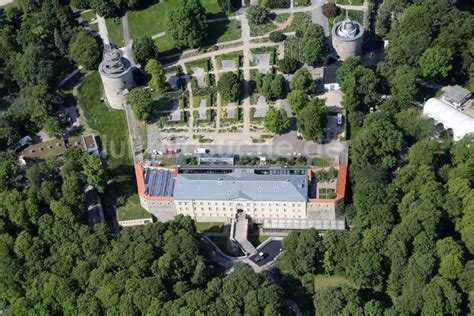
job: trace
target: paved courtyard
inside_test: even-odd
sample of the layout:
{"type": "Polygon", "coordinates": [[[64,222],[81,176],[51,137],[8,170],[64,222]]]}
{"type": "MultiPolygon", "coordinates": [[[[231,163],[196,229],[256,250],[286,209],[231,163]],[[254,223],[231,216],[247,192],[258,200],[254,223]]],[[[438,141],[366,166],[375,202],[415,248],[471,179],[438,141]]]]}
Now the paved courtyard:
{"type": "Polygon", "coordinates": [[[254,61],[257,66],[260,73],[267,74],[270,70],[271,67],[270,62],[270,54],[254,54],[253,57],[254,57],[254,61]]]}
{"type": "Polygon", "coordinates": [[[236,71],[237,69],[236,64],[234,60],[222,60],[222,69],[227,72],[228,71],[236,71]]]}
{"type": "Polygon", "coordinates": [[[204,87],[206,86],[205,79],[205,72],[203,68],[199,67],[194,67],[192,70],[197,81],[199,87],[204,87]]]}

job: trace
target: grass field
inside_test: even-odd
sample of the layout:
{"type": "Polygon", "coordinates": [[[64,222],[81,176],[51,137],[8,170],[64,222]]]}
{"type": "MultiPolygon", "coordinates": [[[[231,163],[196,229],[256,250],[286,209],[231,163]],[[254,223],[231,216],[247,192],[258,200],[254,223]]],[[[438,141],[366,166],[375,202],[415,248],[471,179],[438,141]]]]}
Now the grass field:
{"type": "MultiPolygon", "coordinates": [[[[128,18],[130,29],[130,34],[132,38],[135,38],[146,35],[150,36],[165,31],[165,20],[166,12],[177,6],[177,1],[170,0],[167,2],[160,2],[154,1],[154,4],[140,11],[132,11],[128,12],[128,18]]],[[[224,17],[228,15],[221,11],[216,0],[200,0],[206,12],[208,19],[224,17]]]]}
{"type": "Polygon", "coordinates": [[[130,220],[137,219],[150,218],[151,216],[150,214],[141,207],[138,195],[134,194],[128,198],[127,203],[126,205],[118,208],[117,209],[118,220],[130,220]]]}
{"type": "Polygon", "coordinates": [[[220,222],[200,222],[195,224],[197,232],[201,233],[206,232],[211,232],[220,233],[224,231],[224,224],[220,222]]]}
{"type": "Polygon", "coordinates": [[[106,19],[106,21],[107,29],[110,41],[114,44],[118,46],[122,46],[124,42],[123,35],[123,30],[121,20],[120,18],[112,18],[110,19],[106,19]]]}
{"type": "Polygon", "coordinates": [[[351,282],[344,277],[342,276],[335,275],[331,276],[325,275],[316,275],[314,281],[314,286],[316,291],[330,286],[336,286],[346,284],[344,285],[354,286],[351,282]]]}
{"type": "MultiPolygon", "coordinates": [[[[233,20],[223,21],[209,24],[207,32],[208,32],[208,37],[204,40],[203,45],[212,45],[218,43],[240,39],[241,35],[240,22],[233,20]]],[[[154,41],[158,48],[160,55],[163,56],[174,54],[181,52],[181,50],[174,47],[172,40],[166,35],[154,39],[154,41]]]]}
{"type": "Polygon", "coordinates": [[[207,32],[208,36],[204,42],[205,45],[210,45],[218,43],[236,40],[240,39],[241,35],[241,25],[239,21],[233,20],[229,20],[227,21],[222,21],[208,24],[207,32]]]}
{"type": "Polygon", "coordinates": [[[127,123],[124,111],[113,110],[109,109],[100,99],[102,92],[102,84],[98,73],[94,72],[86,77],[79,88],[78,103],[80,107],[81,122],[86,124],[88,128],[96,131],[99,135],[99,140],[100,146],[107,152],[107,170],[109,177],[112,181],[108,188],[103,200],[105,205],[107,218],[110,222],[112,214],[113,207],[117,198],[121,196],[131,196],[137,192],[136,183],[134,176],[134,169],[130,150],[127,123]]]}
{"type": "Polygon", "coordinates": [[[176,166],[177,164],[177,160],[175,156],[159,156],[155,159],[158,160],[160,160],[162,166],[176,166]]]}
{"type": "Polygon", "coordinates": [[[248,239],[252,244],[255,247],[257,247],[262,243],[270,237],[265,235],[261,235],[258,233],[248,234],[248,239]]]}
{"type": "Polygon", "coordinates": [[[326,167],[330,165],[330,161],[326,158],[322,157],[315,157],[313,160],[312,164],[317,167],[326,167]]]}
{"type": "Polygon", "coordinates": [[[80,15],[80,19],[81,17],[82,21],[85,21],[89,22],[94,18],[96,18],[96,14],[91,10],[90,10],[86,12],[82,12],[80,15]]]}

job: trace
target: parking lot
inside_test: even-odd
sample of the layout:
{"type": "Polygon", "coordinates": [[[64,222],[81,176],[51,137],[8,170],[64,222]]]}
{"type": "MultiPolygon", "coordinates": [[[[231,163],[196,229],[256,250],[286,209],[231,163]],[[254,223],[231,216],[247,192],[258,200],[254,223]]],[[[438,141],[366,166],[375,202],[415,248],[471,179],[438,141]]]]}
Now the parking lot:
{"type": "Polygon", "coordinates": [[[281,248],[282,245],[281,240],[272,240],[259,249],[257,249],[257,252],[262,252],[266,254],[267,256],[263,259],[259,261],[257,261],[257,260],[259,256],[258,254],[252,255],[249,259],[259,266],[262,266],[272,261],[279,255],[281,248]]]}

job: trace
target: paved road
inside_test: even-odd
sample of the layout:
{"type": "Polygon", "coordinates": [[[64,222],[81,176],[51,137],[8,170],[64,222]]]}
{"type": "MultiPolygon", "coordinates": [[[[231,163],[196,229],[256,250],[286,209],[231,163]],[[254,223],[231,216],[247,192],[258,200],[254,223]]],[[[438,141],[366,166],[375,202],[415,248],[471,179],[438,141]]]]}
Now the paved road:
{"type": "Polygon", "coordinates": [[[131,109],[130,105],[126,104],[124,107],[125,109],[128,127],[131,145],[132,155],[135,163],[143,162],[143,149],[141,141],[141,137],[138,128],[138,123],[132,110],[131,109]]]}
{"type": "Polygon", "coordinates": [[[102,40],[103,44],[105,50],[110,48],[111,47],[110,42],[108,35],[107,27],[106,25],[105,18],[100,16],[97,13],[96,16],[98,23],[99,30],[99,34],[102,40]]]}
{"type": "Polygon", "coordinates": [[[256,251],[261,252],[262,252],[267,255],[263,260],[257,261],[258,256],[260,255],[256,254],[248,258],[251,260],[256,264],[261,267],[273,261],[280,253],[282,243],[281,240],[272,240],[256,251]]]}
{"type": "Polygon", "coordinates": [[[14,0],[0,0],[0,6],[3,6],[14,2],[14,0]]]}
{"type": "Polygon", "coordinates": [[[243,107],[243,132],[247,134],[250,130],[250,88],[249,83],[251,78],[250,71],[250,27],[246,15],[246,11],[241,11],[241,27],[242,31],[243,51],[243,66],[244,88],[244,98],[242,103],[243,107]]]}

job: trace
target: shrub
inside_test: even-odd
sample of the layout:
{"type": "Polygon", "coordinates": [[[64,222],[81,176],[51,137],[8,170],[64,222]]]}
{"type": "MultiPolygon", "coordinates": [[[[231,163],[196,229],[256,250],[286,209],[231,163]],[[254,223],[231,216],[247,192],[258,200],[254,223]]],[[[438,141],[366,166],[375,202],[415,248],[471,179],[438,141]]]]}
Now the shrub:
{"type": "Polygon", "coordinates": [[[266,8],[258,6],[252,6],[248,9],[247,14],[247,19],[248,17],[250,23],[255,25],[259,25],[264,24],[268,22],[268,18],[269,12],[266,8]]]}
{"type": "Polygon", "coordinates": [[[271,32],[269,36],[270,41],[275,42],[280,42],[285,40],[286,39],[286,35],[283,33],[279,31],[273,31],[275,32],[271,32]]]}
{"type": "Polygon", "coordinates": [[[280,71],[286,74],[293,74],[299,67],[299,61],[291,57],[286,57],[278,61],[277,64],[280,71]]]}
{"type": "Polygon", "coordinates": [[[332,18],[336,17],[339,13],[339,9],[335,4],[331,3],[325,3],[322,7],[322,12],[324,16],[328,18],[332,18]]]}
{"type": "Polygon", "coordinates": [[[268,0],[264,3],[266,7],[274,9],[279,8],[289,8],[290,6],[290,0],[268,0]]]}

